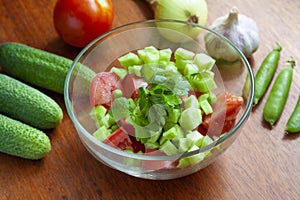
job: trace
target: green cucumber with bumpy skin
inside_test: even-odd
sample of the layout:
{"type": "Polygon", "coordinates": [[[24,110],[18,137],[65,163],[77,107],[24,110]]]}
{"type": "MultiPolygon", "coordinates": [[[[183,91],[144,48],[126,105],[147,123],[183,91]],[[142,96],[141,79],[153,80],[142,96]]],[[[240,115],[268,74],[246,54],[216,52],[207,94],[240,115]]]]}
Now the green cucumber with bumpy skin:
{"type": "MultiPolygon", "coordinates": [[[[29,83],[33,85],[53,91],[62,94],[64,93],[64,85],[67,74],[70,69],[72,65],[73,61],[67,58],[42,50],[28,46],[23,44],[11,42],[7,42],[0,45],[0,64],[6,73],[7,74],[25,82],[29,83]]],[[[81,64],[80,69],[85,70],[80,73],[84,74],[85,78],[89,81],[95,76],[94,72],[81,64]]]]}
{"type": "Polygon", "coordinates": [[[63,113],[61,108],[53,99],[36,89],[30,86],[4,74],[0,74],[0,113],[18,120],[23,122],[34,127],[42,129],[50,129],[56,127],[61,121],[63,117],[63,113]]]}
{"type": "Polygon", "coordinates": [[[51,149],[51,145],[49,137],[43,132],[39,130],[21,122],[0,114],[0,151],[7,154],[24,158],[36,160],[44,157],[48,154],[51,149]]]}

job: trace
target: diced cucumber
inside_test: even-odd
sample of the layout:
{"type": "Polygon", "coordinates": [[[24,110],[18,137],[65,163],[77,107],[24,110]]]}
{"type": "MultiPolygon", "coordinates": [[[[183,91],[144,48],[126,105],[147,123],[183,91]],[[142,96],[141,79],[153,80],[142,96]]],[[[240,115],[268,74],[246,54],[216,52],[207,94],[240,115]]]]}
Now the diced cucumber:
{"type": "Polygon", "coordinates": [[[207,135],[203,137],[202,143],[200,147],[203,147],[208,145],[212,143],[214,141],[207,135]]]}
{"type": "Polygon", "coordinates": [[[189,97],[184,100],[184,107],[185,109],[192,108],[199,108],[199,103],[197,97],[194,95],[190,95],[189,97]]]}
{"type": "MultiPolygon", "coordinates": [[[[178,164],[177,167],[181,168],[183,167],[187,167],[185,166],[196,164],[203,160],[210,152],[211,151],[204,151],[206,152],[202,152],[195,155],[180,159],[178,164]]],[[[191,152],[196,150],[200,148],[199,147],[195,145],[193,146],[192,146],[188,152],[191,152]]]]}
{"type": "Polygon", "coordinates": [[[217,86],[214,80],[214,73],[210,71],[203,71],[205,72],[201,72],[194,76],[193,75],[193,79],[191,81],[193,82],[193,86],[200,92],[206,93],[204,92],[210,92],[212,90],[217,88],[217,86]]]}
{"type": "Polygon", "coordinates": [[[137,65],[141,64],[141,61],[139,57],[134,53],[130,52],[126,54],[125,55],[120,57],[119,59],[118,57],[118,60],[122,66],[126,67],[127,69],[130,66],[137,65]]]}
{"type": "Polygon", "coordinates": [[[106,140],[111,134],[111,133],[110,129],[106,128],[108,127],[102,126],[96,130],[93,134],[94,137],[98,139],[98,140],[102,142],[106,140]]]}
{"type": "Polygon", "coordinates": [[[192,64],[193,61],[192,60],[178,59],[177,58],[175,65],[180,73],[184,73],[184,70],[187,64],[192,64]]]}
{"type": "Polygon", "coordinates": [[[128,74],[127,70],[122,68],[112,67],[110,71],[110,72],[114,72],[120,79],[122,79],[128,74]]]}
{"type": "MultiPolygon", "coordinates": [[[[124,157],[124,161],[123,163],[128,166],[131,167],[139,167],[141,166],[141,162],[143,161],[137,159],[126,157],[125,159],[124,157]]],[[[123,151],[130,153],[134,153],[133,150],[132,150],[127,149],[123,151]]],[[[144,154],[140,151],[135,154],[144,154]]]]}
{"type": "Polygon", "coordinates": [[[202,134],[195,130],[196,131],[193,131],[189,132],[186,136],[186,138],[190,138],[188,139],[192,140],[193,144],[194,145],[198,146],[200,148],[203,142],[204,136],[202,134]]]}
{"type": "Polygon", "coordinates": [[[211,105],[215,103],[216,102],[216,98],[217,98],[215,94],[211,92],[207,92],[209,93],[204,93],[198,97],[199,104],[202,100],[203,101],[207,100],[211,105]]]}
{"type": "Polygon", "coordinates": [[[212,78],[213,80],[214,76],[214,72],[210,71],[202,71],[201,73],[200,71],[198,75],[201,76],[198,78],[212,78]]]}
{"type": "Polygon", "coordinates": [[[166,121],[166,122],[163,127],[165,129],[163,130],[168,130],[174,126],[178,124],[176,123],[174,123],[166,121]]]}
{"type": "Polygon", "coordinates": [[[213,141],[210,137],[206,135],[207,136],[204,136],[199,132],[196,130],[192,131],[190,131],[186,136],[186,138],[190,139],[192,141],[192,145],[195,145],[200,148],[204,147],[212,143],[213,141]]]}
{"type": "Polygon", "coordinates": [[[97,127],[100,127],[104,125],[107,127],[109,127],[108,123],[109,125],[113,124],[111,120],[112,120],[114,119],[110,119],[109,115],[105,113],[107,113],[107,112],[106,108],[104,106],[100,105],[95,107],[94,107],[90,113],[90,116],[95,120],[96,120],[97,127]]]}
{"type": "Polygon", "coordinates": [[[196,108],[187,108],[189,109],[185,109],[181,114],[181,118],[180,116],[179,122],[180,126],[186,131],[190,131],[198,127],[202,122],[202,117],[201,110],[196,108]]]}
{"type": "Polygon", "coordinates": [[[207,101],[209,100],[203,100],[199,102],[199,103],[201,110],[203,110],[206,115],[210,114],[214,111],[213,110],[209,102],[207,101]]]}
{"type": "Polygon", "coordinates": [[[193,63],[197,65],[199,70],[201,71],[210,70],[212,69],[215,63],[215,60],[211,57],[206,54],[202,53],[198,53],[200,54],[196,54],[194,58],[193,63]]]}
{"type": "Polygon", "coordinates": [[[185,137],[184,131],[182,129],[177,123],[176,125],[174,125],[175,130],[176,134],[176,136],[172,139],[172,143],[173,142],[178,144],[179,140],[184,137],[185,137]]]}
{"type": "Polygon", "coordinates": [[[210,94],[208,93],[203,93],[205,94],[201,94],[198,98],[199,103],[200,102],[206,100],[210,97],[210,94]]]}
{"type": "Polygon", "coordinates": [[[167,122],[173,123],[177,123],[179,119],[181,112],[181,110],[179,109],[173,109],[168,111],[168,115],[167,122]]]}
{"type": "Polygon", "coordinates": [[[169,47],[168,49],[165,49],[159,50],[160,62],[161,64],[164,60],[166,63],[170,62],[172,53],[172,51],[169,47]]]}
{"type": "Polygon", "coordinates": [[[143,65],[143,67],[141,69],[141,74],[145,81],[149,83],[151,83],[156,75],[157,74],[155,70],[155,68],[154,68],[149,65],[143,65]]]}
{"type": "Polygon", "coordinates": [[[147,47],[143,49],[137,51],[138,55],[143,62],[147,64],[151,64],[149,63],[155,64],[159,63],[160,59],[160,55],[158,50],[154,47],[152,46],[148,46],[150,47],[147,47]]]}
{"type": "Polygon", "coordinates": [[[165,66],[165,70],[167,71],[171,71],[175,73],[178,73],[177,68],[175,65],[175,63],[171,62],[170,62],[165,66]]]}
{"type": "Polygon", "coordinates": [[[104,126],[108,128],[112,126],[114,124],[115,124],[114,118],[109,114],[106,114],[105,116],[100,119],[98,119],[98,126],[104,126]]]}
{"type": "Polygon", "coordinates": [[[157,142],[153,142],[153,143],[148,141],[144,144],[145,146],[145,148],[152,149],[156,149],[160,147],[159,143],[157,142]]]}
{"type": "Polygon", "coordinates": [[[189,60],[193,58],[195,54],[195,53],[186,49],[182,48],[177,48],[174,54],[176,62],[178,60],[189,60]]]}
{"type": "Polygon", "coordinates": [[[188,76],[199,72],[199,70],[196,64],[188,63],[187,63],[184,68],[183,72],[184,76],[188,76]]]}
{"type": "Polygon", "coordinates": [[[210,93],[209,99],[208,99],[210,104],[212,105],[212,104],[216,103],[217,99],[217,98],[216,94],[212,93],[210,93]]]}
{"type": "Polygon", "coordinates": [[[177,133],[176,131],[177,131],[175,127],[173,127],[168,130],[162,133],[162,136],[159,141],[159,144],[163,144],[165,141],[174,139],[176,137],[177,133]]]}
{"type": "Polygon", "coordinates": [[[194,84],[196,88],[199,92],[208,92],[212,90],[217,88],[217,86],[214,80],[212,79],[214,78],[205,78],[200,80],[194,81],[194,84]]]}
{"type": "Polygon", "coordinates": [[[169,140],[168,140],[162,144],[159,149],[167,155],[174,155],[178,153],[179,152],[175,145],[169,140]]]}
{"type": "Polygon", "coordinates": [[[157,130],[159,131],[149,131],[150,137],[147,141],[147,143],[153,143],[157,142],[157,141],[161,135],[162,129],[157,130]]]}
{"type": "Polygon", "coordinates": [[[186,137],[184,138],[180,138],[178,144],[178,148],[180,152],[186,152],[192,147],[194,142],[193,141],[192,139],[186,137]]]}
{"type": "Polygon", "coordinates": [[[134,74],[139,77],[141,77],[141,71],[142,65],[131,65],[133,66],[129,66],[128,69],[128,73],[130,74],[134,74]]]}

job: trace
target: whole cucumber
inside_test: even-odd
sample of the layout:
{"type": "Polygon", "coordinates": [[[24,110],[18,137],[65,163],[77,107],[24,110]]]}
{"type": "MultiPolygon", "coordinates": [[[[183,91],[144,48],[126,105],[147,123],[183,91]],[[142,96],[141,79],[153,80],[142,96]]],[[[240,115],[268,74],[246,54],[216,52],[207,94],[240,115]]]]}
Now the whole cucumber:
{"type": "MultiPolygon", "coordinates": [[[[36,86],[43,88],[62,94],[64,93],[64,85],[66,77],[72,65],[73,61],[65,57],[42,50],[28,46],[23,44],[12,42],[8,42],[0,45],[0,65],[8,75],[12,76],[18,79],[36,86]]],[[[90,69],[84,65],[80,65],[81,74],[88,82],[88,86],[90,81],[96,74],[90,69]]]]}
{"type": "Polygon", "coordinates": [[[48,129],[56,127],[61,121],[63,117],[63,113],[61,108],[53,99],[36,89],[30,86],[4,74],[0,74],[0,113],[13,118],[40,129],[48,129]]]}
{"type": "Polygon", "coordinates": [[[43,132],[39,130],[21,122],[0,114],[0,152],[6,153],[10,155],[16,156],[28,159],[32,159],[35,160],[40,159],[47,155],[51,149],[51,145],[49,137],[43,132]]]}

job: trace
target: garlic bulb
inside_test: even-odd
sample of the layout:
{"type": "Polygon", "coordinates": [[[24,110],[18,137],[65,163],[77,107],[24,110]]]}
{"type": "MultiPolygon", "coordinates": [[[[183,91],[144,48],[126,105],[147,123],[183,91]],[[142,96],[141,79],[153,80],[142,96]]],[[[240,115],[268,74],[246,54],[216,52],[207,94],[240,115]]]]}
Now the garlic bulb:
{"type": "MultiPolygon", "coordinates": [[[[230,11],[229,15],[220,17],[215,20],[212,24],[210,28],[221,34],[227,38],[241,50],[247,58],[251,56],[257,49],[259,45],[259,31],[257,26],[254,20],[242,14],[238,14],[238,10],[234,7],[230,11]]],[[[229,62],[233,62],[239,60],[240,57],[237,51],[212,33],[205,34],[205,43],[208,54],[217,60],[221,60],[229,62]]]]}

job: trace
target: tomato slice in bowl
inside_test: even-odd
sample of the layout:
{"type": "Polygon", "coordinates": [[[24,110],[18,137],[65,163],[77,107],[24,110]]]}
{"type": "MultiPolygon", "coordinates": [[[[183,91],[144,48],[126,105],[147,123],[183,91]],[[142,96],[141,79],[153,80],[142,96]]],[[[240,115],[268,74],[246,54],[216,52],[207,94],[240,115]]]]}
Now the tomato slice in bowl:
{"type": "Polygon", "coordinates": [[[104,142],[104,143],[109,145],[110,146],[117,148],[121,150],[133,150],[132,143],[132,142],[129,136],[126,131],[126,130],[121,127],[120,127],[109,136],[104,142]]]}
{"type": "Polygon", "coordinates": [[[101,72],[96,75],[92,80],[90,88],[90,102],[91,106],[105,105],[108,107],[113,99],[113,92],[117,87],[117,85],[119,81],[119,77],[113,72],[101,72]]]}
{"type": "Polygon", "coordinates": [[[212,114],[206,115],[203,116],[203,121],[201,126],[199,126],[200,132],[204,134],[208,134],[210,137],[217,136],[230,130],[234,127],[236,120],[236,118],[243,104],[243,98],[241,97],[232,95],[227,92],[226,92],[217,96],[217,100],[213,107],[214,112],[212,114]]]}
{"type": "Polygon", "coordinates": [[[127,98],[133,98],[133,99],[138,97],[138,89],[141,87],[147,87],[148,84],[142,78],[135,76],[137,75],[131,74],[127,74],[121,82],[120,80],[120,84],[119,87],[122,91],[123,92],[123,96],[127,98]]]}

